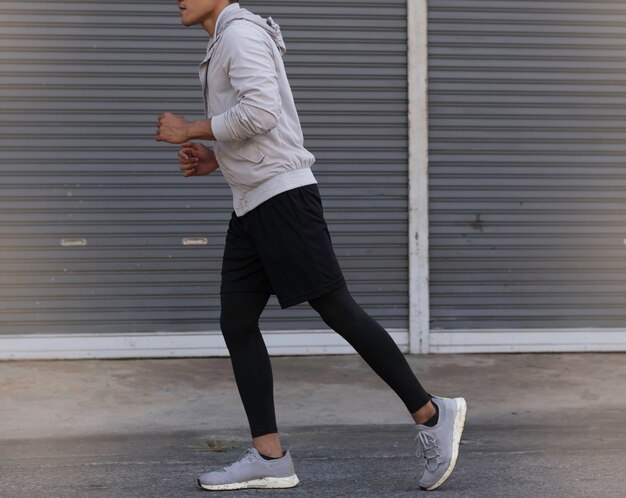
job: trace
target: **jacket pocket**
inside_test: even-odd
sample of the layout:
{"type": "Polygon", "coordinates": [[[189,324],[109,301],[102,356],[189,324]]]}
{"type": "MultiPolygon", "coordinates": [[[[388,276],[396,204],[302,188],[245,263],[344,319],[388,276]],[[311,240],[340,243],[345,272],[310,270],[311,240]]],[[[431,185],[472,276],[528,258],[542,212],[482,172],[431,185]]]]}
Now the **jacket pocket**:
{"type": "Polygon", "coordinates": [[[252,163],[260,163],[265,158],[265,154],[263,153],[254,139],[248,139],[244,141],[232,141],[222,147],[231,159],[237,162],[248,161],[252,163]]]}
{"type": "Polygon", "coordinates": [[[254,185],[263,179],[263,162],[266,156],[259,147],[260,146],[249,139],[245,141],[234,141],[222,142],[216,141],[214,147],[214,152],[221,170],[228,184],[232,187],[249,187],[254,185]]]}

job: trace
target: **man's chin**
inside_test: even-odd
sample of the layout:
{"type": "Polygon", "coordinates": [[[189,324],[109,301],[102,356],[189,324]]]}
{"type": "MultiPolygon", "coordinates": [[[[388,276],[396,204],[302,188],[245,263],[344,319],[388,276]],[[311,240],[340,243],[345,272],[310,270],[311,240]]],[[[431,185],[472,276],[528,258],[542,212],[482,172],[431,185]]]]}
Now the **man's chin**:
{"type": "Polygon", "coordinates": [[[193,20],[186,19],[183,17],[181,17],[181,24],[183,24],[185,26],[191,26],[198,23],[199,20],[197,19],[191,19],[193,20]]]}

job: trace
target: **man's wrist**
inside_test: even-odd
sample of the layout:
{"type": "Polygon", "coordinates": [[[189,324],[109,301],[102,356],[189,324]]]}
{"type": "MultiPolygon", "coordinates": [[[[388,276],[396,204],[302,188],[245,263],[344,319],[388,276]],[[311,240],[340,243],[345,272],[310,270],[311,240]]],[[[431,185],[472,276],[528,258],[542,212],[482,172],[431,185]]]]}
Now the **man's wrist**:
{"type": "Polygon", "coordinates": [[[217,140],[213,134],[211,122],[211,118],[205,119],[191,122],[188,127],[187,134],[190,140],[194,139],[217,140]]]}

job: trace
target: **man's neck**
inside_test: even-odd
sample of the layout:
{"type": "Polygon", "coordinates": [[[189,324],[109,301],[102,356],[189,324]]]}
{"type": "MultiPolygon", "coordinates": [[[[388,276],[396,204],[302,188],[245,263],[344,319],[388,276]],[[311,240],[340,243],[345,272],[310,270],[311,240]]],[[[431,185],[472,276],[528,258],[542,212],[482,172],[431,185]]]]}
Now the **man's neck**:
{"type": "Polygon", "coordinates": [[[221,5],[217,5],[215,9],[212,11],[211,15],[207,18],[203,24],[204,29],[208,32],[210,37],[212,38],[216,35],[217,23],[219,17],[223,10],[233,4],[227,3],[221,5]]]}

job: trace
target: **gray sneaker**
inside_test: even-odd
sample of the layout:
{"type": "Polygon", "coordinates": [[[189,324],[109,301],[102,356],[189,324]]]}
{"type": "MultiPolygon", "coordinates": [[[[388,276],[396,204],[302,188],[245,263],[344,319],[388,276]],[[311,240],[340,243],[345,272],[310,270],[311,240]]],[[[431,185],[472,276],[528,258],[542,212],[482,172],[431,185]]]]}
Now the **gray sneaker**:
{"type": "Polygon", "coordinates": [[[425,466],[423,474],[420,479],[419,485],[422,489],[431,490],[438,488],[449,478],[455,466],[459,449],[459,444],[463,430],[467,411],[467,404],[463,397],[452,398],[433,396],[431,401],[437,405],[439,409],[438,421],[432,428],[422,424],[415,424],[419,432],[415,438],[418,442],[416,456],[422,454],[425,460],[425,466]]]}
{"type": "Polygon", "coordinates": [[[250,447],[239,456],[236,461],[219,470],[203,473],[197,480],[199,486],[208,490],[226,490],[250,488],[288,488],[296,486],[299,482],[295,472],[289,448],[283,451],[283,456],[277,459],[269,460],[264,459],[254,447],[250,447]]]}

